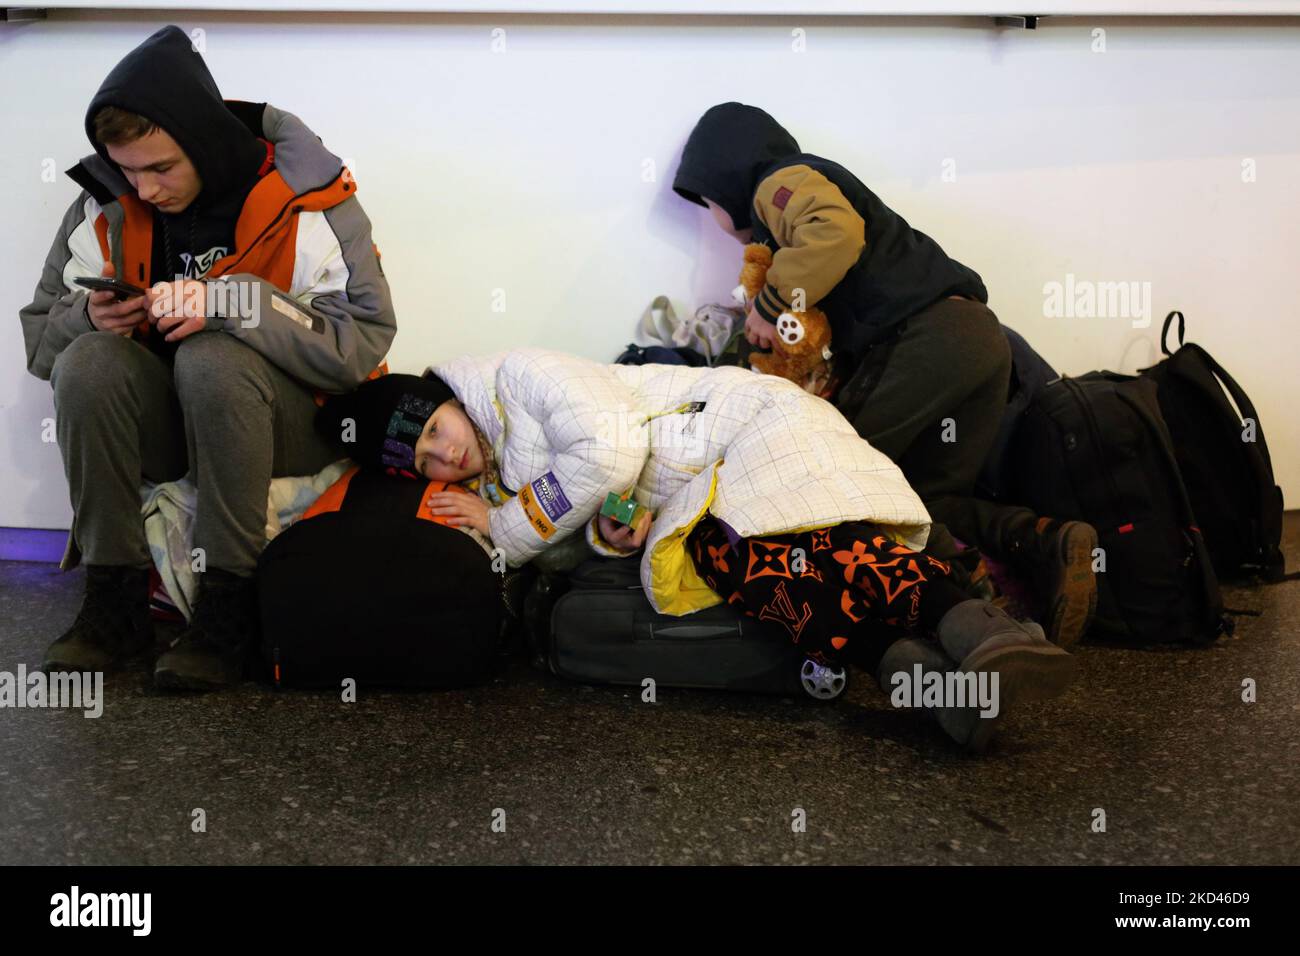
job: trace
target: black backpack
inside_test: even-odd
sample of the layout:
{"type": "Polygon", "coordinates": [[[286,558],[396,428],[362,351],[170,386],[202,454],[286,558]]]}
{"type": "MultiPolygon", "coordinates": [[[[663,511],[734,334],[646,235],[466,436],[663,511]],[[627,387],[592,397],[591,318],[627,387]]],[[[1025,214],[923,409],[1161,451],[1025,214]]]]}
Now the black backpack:
{"type": "Polygon", "coordinates": [[[352,678],[360,685],[430,688],[462,687],[488,681],[500,668],[504,585],[487,554],[463,532],[433,521],[425,503],[430,490],[444,490],[444,483],[407,480],[364,469],[352,469],[327,490],[305,516],[271,541],[259,559],[257,572],[261,617],[261,654],[268,674],[277,685],[339,688],[341,679],[352,678]]]}
{"type": "Polygon", "coordinates": [[[1105,563],[1097,577],[1099,595],[1093,633],[1143,643],[1210,642],[1233,626],[1224,615],[1218,582],[1180,474],[1168,430],[1162,418],[1155,383],[1148,378],[1095,371],[1076,378],[1064,377],[1045,384],[1026,411],[1016,432],[1017,499],[1046,516],[1087,521],[1096,528],[1105,563]]]}
{"type": "Polygon", "coordinates": [[[1225,580],[1255,571],[1271,582],[1284,578],[1285,560],[1280,548],[1283,506],[1282,492],[1275,482],[1268,447],[1253,403],[1237,383],[1201,346],[1184,343],[1185,322],[1181,311],[1168,314],[1161,333],[1161,349],[1169,357],[1139,373],[1157,383],[1159,405],[1172,438],[1177,462],[1216,573],[1225,580]],[[1167,334],[1175,316],[1178,322],[1178,349],[1173,353],[1167,347],[1167,334]]]}

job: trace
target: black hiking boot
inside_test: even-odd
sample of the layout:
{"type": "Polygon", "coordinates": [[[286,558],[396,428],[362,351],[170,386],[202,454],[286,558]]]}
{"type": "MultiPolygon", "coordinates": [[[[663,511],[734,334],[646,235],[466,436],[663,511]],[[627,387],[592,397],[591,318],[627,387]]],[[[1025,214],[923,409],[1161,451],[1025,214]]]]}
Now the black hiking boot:
{"type": "Polygon", "coordinates": [[[85,594],[81,608],[72,626],[48,648],[41,668],[47,673],[72,672],[109,672],[120,668],[133,658],[152,648],[153,632],[148,600],[149,571],[120,566],[87,565],[85,594]]]}
{"type": "Polygon", "coordinates": [[[159,688],[202,691],[222,689],[239,683],[245,675],[249,655],[256,642],[258,627],[254,580],[214,568],[201,574],[198,595],[190,624],[156,663],[154,673],[155,683],[159,688]]]}

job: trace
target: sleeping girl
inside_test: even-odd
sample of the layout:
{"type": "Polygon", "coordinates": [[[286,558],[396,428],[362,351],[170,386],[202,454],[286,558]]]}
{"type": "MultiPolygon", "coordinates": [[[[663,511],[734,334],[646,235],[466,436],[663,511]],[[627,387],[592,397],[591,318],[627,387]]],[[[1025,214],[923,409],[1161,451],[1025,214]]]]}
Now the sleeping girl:
{"type": "Polygon", "coordinates": [[[1058,696],[1074,677],[1074,658],[1046,640],[1038,624],[1021,622],[954,585],[949,565],[924,553],[930,516],[895,464],[860,437],[833,406],[784,379],[735,367],[607,365],[551,350],[521,348],[434,365],[422,377],[386,375],[328,403],[321,417],[333,427],[352,416],[368,444],[354,455],[397,474],[458,483],[465,491],[438,492],[427,504],[451,525],[486,536],[511,567],[551,564],[562,548],[639,561],[642,587],[657,612],[682,616],[724,602],[763,622],[824,665],[850,663],[871,669],[887,694],[906,681],[958,672],[986,676],[999,695],[995,708],[943,704],[925,708],[956,742],[976,752],[986,748],[1008,708],[1020,700],[1058,696]],[[649,511],[634,529],[598,514],[609,493],[629,494],[649,511]]]}

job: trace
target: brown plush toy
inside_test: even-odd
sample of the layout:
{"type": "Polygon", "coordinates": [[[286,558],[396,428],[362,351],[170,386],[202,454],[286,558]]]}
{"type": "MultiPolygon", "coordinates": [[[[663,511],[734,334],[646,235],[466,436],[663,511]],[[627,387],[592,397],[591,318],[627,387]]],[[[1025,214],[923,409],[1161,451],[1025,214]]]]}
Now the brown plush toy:
{"type": "MultiPolygon", "coordinates": [[[[784,312],[779,316],[775,326],[777,335],[772,353],[750,353],[750,366],[761,373],[777,375],[791,381],[814,394],[818,394],[818,384],[828,377],[832,352],[830,348],[831,334],[829,321],[822,311],[814,307],[801,312],[784,312]]],[[[773,255],[771,250],[761,242],[745,245],[739,285],[732,295],[746,308],[763,288],[773,255]]]]}

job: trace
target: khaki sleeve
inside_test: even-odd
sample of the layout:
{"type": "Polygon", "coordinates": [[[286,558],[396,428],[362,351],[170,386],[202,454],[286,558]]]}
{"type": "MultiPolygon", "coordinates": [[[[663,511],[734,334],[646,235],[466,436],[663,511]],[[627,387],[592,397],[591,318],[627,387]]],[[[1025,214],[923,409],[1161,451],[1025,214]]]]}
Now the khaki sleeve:
{"type": "Polygon", "coordinates": [[[802,305],[805,309],[816,304],[836,286],[859,258],[866,243],[864,221],[840,190],[820,173],[805,165],[796,165],[780,169],[764,179],[757,187],[754,204],[756,214],[771,232],[779,246],[767,275],[767,284],[755,300],[755,309],[769,321],[775,323],[781,313],[790,310],[798,291],[803,289],[802,305]]]}

